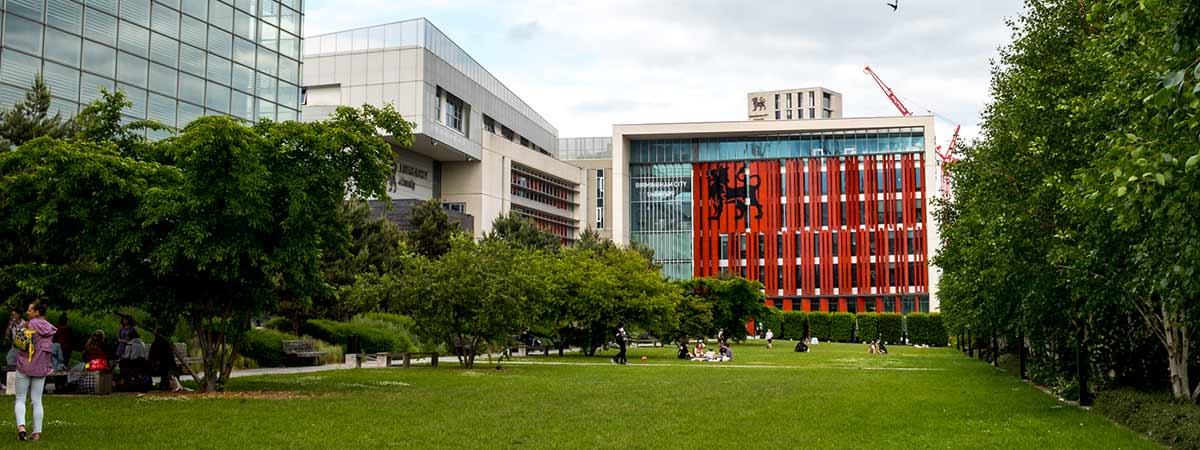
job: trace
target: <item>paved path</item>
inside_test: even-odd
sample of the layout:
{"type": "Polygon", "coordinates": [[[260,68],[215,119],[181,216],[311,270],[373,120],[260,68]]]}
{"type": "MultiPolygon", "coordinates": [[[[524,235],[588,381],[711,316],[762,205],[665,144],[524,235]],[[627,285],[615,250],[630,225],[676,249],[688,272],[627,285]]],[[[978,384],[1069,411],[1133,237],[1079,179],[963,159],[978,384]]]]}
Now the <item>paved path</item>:
{"type": "MultiPolygon", "coordinates": [[[[628,366],[639,367],[703,367],[726,368],[773,369],[833,369],[856,370],[901,371],[943,371],[948,369],[938,368],[908,367],[871,367],[849,366],[819,365],[751,365],[728,364],[717,362],[696,362],[687,364],[628,364],[628,366]]],[[[562,362],[540,361],[506,361],[502,364],[523,365],[558,365],[581,366],[609,366],[613,363],[589,362],[562,362]]]]}

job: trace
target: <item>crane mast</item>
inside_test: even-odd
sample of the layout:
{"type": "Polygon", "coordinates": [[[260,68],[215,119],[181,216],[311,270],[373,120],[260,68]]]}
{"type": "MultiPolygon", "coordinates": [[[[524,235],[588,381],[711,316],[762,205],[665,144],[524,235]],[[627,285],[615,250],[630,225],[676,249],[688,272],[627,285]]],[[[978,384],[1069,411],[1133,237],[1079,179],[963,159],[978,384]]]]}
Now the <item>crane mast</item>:
{"type": "MultiPolygon", "coordinates": [[[[939,158],[940,174],[940,194],[943,199],[948,199],[951,194],[950,183],[950,178],[947,169],[950,164],[958,160],[955,152],[961,125],[957,125],[946,151],[942,152],[941,146],[936,147],[935,152],[939,158]]],[[[867,65],[864,69],[864,73],[869,74],[884,93],[903,116],[912,116],[911,112],[903,103],[890,87],[888,87],[876,73],[867,65]]]]}

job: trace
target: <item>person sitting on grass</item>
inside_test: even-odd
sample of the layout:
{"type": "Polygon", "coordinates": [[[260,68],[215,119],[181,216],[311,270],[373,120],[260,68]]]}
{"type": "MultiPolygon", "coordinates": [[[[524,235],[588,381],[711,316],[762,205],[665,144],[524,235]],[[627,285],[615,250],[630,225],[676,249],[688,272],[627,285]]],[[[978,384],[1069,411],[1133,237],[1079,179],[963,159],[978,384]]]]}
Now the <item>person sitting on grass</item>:
{"type": "Polygon", "coordinates": [[[686,343],[681,342],[678,346],[678,351],[677,358],[680,359],[687,360],[691,359],[691,355],[688,351],[686,343]]]}
{"type": "Polygon", "coordinates": [[[692,359],[703,359],[705,355],[705,349],[706,347],[703,341],[697,341],[697,343],[692,354],[692,359]]]}
{"type": "Polygon", "coordinates": [[[727,343],[723,343],[720,347],[720,354],[719,359],[722,361],[729,361],[733,360],[733,353],[731,347],[727,343]]]}
{"type": "Polygon", "coordinates": [[[869,354],[876,354],[877,352],[877,341],[868,341],[867,344],[867,349],[869,354]]]}
{"type": "Polygon", "coordinates": [[[880,340],[876,340],[877,353],[880,354],[888,354],[888,351],[886,345],[880,340]]]}
{"type": "Polygon", "coordinates": [[[794,350],[794,352],[808,352],[809,348],[807,344],[802,340],[796,343],[794,350]]]}

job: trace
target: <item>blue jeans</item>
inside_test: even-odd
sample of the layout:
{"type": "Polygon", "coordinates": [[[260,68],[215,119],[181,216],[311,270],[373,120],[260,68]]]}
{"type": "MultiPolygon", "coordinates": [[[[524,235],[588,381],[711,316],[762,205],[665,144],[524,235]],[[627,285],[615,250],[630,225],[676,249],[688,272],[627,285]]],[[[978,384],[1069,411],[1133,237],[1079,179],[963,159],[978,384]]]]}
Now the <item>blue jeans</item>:
{"type": "Polygon", "coordinates": [[[27,397],[31,397],[33,406],[33,419],[34,423],[33,430],[34,433],[41,433],[44,413],[42,402],[42,395],[44,391],[46,377],[31,377],[17,371],[17,380],[15,406],[14,410],[18,427],[26,425],[26,401],[27,397]]]}

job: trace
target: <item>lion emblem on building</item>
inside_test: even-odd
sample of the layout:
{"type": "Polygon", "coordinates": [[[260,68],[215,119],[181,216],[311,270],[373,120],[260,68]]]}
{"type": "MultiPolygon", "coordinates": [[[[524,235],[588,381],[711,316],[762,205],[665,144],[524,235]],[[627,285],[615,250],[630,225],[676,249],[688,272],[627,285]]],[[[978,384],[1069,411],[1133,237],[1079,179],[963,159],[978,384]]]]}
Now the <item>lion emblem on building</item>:
{"type": "Polygon", "coordinates": [[[767,109],[766,104],[766,99],[763,97],[755,97],[751,99],[753,107],[752,111],[758,111],[762,110],[764,111],[767,109]]]}

